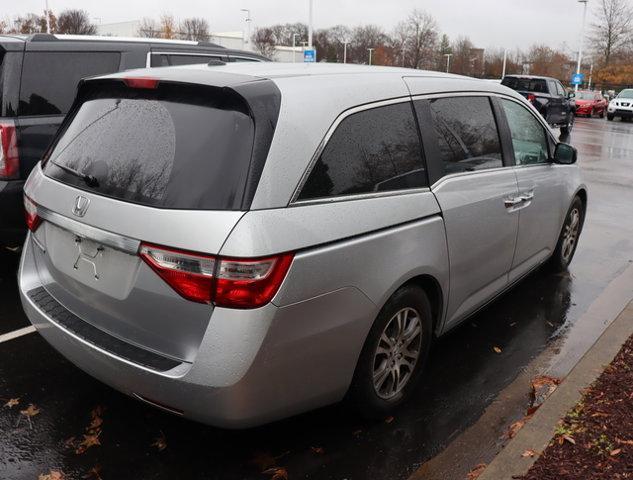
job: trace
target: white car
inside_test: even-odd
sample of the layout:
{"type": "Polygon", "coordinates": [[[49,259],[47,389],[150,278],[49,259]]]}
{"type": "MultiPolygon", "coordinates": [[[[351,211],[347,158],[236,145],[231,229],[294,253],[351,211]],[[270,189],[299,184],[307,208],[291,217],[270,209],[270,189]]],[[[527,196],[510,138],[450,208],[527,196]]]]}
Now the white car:
{"type": "Polygon", "coordinates": [[[623,120],[626,118],[633,118],[633,89],[624,89],[610,102],[607,111],[607,120],[612,121],[615,117],[619,117],[623,120]]]}

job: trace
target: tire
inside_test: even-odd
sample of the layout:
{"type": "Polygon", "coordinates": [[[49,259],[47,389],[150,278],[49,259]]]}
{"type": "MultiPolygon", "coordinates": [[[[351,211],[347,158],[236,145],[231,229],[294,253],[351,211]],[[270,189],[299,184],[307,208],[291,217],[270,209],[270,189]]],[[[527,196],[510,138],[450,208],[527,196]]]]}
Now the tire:
{"type": "Polygon", "coordinates": [[[613,121],[614,119],[614,115],[610,114],[607,113],[607,120],[609,121],[613,121]]]}
{"type": "Polygon", "coordinates": [[[583,226],[585,217],[585,211],[583,203],[580,197],[576,196],[573,201],[568,211],[555,249],[549,263],[552,270],[558,272],[566,271],[571,262],[575,253],[583,226]]]}
{"type": "Polygon", "coordinates": [[[574,121],[574,117],[575,116],[571,115],[568,117],[568,121],[565,126],[560,128],[560,131],[562,135],[568,135],[570,134],[573,127],[574,121]]]}
{"type": "Polygon", "coordinates": [[[605,116],[605,111],[603,110],[602,109],[599,115],[599,118],[603,119],[605,116]]]}
{"type": "Polygon", "coordinates": [[[417,286],[409,285],[401,288],[394,293],[380,311],[368,335],[359,358],[347,399],[351,407],[367,418],[381,418],[387,415],[396,407],[407,400],[419,382],[430,351],[432,336],[432,313],[430,303],[424,290],[417,286]],[[419,328],[419,333],[415,334],[415,328],[419,328]],[[400,380],[399,384],[395,382],[396,377],[400,380]]]}

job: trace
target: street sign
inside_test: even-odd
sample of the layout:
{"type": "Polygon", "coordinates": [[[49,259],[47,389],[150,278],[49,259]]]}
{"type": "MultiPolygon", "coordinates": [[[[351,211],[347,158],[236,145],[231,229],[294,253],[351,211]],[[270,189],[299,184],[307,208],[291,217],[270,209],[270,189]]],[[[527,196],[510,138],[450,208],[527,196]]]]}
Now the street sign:
{"type": "Polygon", "coordinates": [[[316,62],[316,50],[314,49],[308,49],[304,51],[304,62],[307,63],[312,63],[316,62]]]}
{"type": "Polygon", "coordinates": [[[584,74],[580,73],[578,73],[572,75],[571,82],[572,85],[580,85],[584,83],[584,74]]]}

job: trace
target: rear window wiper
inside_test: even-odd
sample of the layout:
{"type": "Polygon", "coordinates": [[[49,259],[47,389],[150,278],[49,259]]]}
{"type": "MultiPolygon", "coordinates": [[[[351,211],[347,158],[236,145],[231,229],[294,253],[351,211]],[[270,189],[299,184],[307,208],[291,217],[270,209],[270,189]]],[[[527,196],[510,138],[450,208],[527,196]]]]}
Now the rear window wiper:
{"type": "Polygon", "coordinates": [[[99,185],[98,179],[94,176],[82,173],[70,167],[60,164],[53,160],[50,161],[50,162],[65,172],[83,180],[87,186],[97,188],[99,185]]]}

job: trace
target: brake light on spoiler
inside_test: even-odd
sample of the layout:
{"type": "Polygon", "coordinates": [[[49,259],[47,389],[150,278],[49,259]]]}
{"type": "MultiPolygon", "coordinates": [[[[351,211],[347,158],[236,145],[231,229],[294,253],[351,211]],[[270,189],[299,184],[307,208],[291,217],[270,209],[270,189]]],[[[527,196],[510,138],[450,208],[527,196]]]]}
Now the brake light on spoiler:
{"type": "Polygon", "coordinates": [[[295,254],[289,253],[263,258],[250,259],[240,258],[227,258],[206,255],[143,243],[139,253],[141,258],[172,288],[184,298],[200,303],[213,303],[218,306],[230,308],[247,309],[257,308],[269,303],[277,292],[287,273],[295,254]]]}

